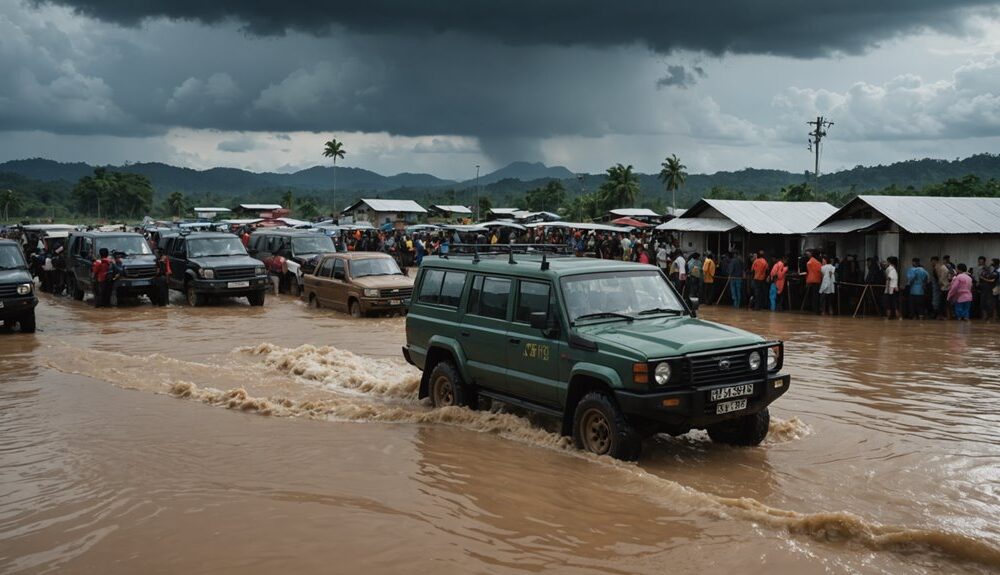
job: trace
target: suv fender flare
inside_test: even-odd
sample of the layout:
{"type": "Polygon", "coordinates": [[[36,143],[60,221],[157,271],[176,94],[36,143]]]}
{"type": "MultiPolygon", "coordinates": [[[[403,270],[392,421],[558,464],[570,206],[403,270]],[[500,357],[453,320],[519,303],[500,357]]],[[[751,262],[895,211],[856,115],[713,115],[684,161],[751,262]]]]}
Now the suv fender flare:
{"type": "Polygon", "coordinates": [[[466,368],[466,357],[460,344],[452,338],[435,335],[430,339],[425,358],[418,396],[421,399],[428,396],[429,392],[428,387],[430,374],[434,366],[439,360],[440,355],[444,355],[452,360],[464,381],[470,382],[466,368]]]}

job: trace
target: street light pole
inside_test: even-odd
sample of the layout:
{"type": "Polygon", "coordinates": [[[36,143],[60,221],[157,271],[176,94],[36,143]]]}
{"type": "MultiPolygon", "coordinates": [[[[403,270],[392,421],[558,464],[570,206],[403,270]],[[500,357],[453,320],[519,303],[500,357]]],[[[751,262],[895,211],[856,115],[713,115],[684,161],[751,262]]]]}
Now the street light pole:
{"type": "Polygon", "coordinates": [[[476,217],[477,222],[481,221],[480,204],[480,192],[479,183],[480,165],[476,164],[476,217]]]}

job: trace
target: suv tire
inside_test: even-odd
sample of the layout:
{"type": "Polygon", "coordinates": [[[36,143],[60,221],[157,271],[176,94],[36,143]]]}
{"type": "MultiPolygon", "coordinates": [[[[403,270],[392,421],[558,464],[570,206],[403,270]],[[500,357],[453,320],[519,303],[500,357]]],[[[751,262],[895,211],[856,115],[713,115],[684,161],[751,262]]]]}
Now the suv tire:
{"type": "Polygon", "coordinates": [[[287,274],[287,280],[288,288],[287,290],[288,294],[294,297],[300,297],[301,289],[298,282],[297,277],[293,274],[287,274]]]}
{"type": "Polygon", "coordinates": [[[629,461],[637,460],[641,452],[641,437],[629,423],[614,401],[605,392],[590,392],[576,404],[573,423],[573,441],[578,449],[601,455],[609,455],[617,459],[629,461]]]}
{"type": "Polygon", "coordinates": [[[34,333],[36,330],[36,324],[35,311],[33,310],[21,316],[18,321],[21,333],[34,333]]]}
{"type": "Polygon", "coordinates": [[[310,293],[308,298],[308,302],[309,306],[316,309],[320,309],[321,305],[319,300],[315,293],[310,293]]]}
{"type": "Polygon", "coordinates": [[[71,294],[74,300],[81,301],[84,299],[85,294],[84,290],[80,288],[78,283],[75,278],[71,276],[69,280],[69,285],[68,290],[71,294]]]}
{"type": "Polygon", "coordinates": [[[356,318],[360,318],[364,315],[361,308],[359,301],[355,299],[351,299],[349,303],[349,312],[352,317],[356,318]]]}
{"type": "Polygon", "coordinates": [[[449,360],[437,362],[430,374],[428,394],[434,407],[462,406],[475,409],[477,403],[475,394],[465,384],[455,365],[449,360]]]}
{"type": "Polygon", "coordinates": [[[248,301],[251,306],[263,306],[265,301],[265,291],[260,291],[247,296],[248,301]]]}
{"type": "Polygon", "coordinates": [[[758,446],[768,434],[770,418],[768,407],[755,413],[749,414],[710,427],[706,429],[713,442],[739,446],[758,446]]]}
{"type": "Polygon", "coordinates": [[[194,286],[189,283],[189,284],[185,286],[185,293],[188,304],[193,307],[199,307],[205,305],[205,295],[199,293],[195,290],[194,286]]]}

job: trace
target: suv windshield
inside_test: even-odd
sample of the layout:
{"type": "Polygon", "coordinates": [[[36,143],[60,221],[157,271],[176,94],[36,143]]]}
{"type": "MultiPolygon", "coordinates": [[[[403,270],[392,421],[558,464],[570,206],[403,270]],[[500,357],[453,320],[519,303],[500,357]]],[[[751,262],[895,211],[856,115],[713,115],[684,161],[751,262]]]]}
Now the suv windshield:
{"type": "Polygon", "coordinates": [[[27,269],[25,264],[19,248],[16,246],[5,245],[7,246],[0,246],[0,270],[23,269],[27,269]]]}
{"type": "Polygon", "coordinates": [[[670,290],[662,276],[657,271],[639,271],[592,274],[566,277],[561,280],[570,322],[574,322],[578,319],[617,318],[630,319],[634,316],[647,316],[652,317],[658,314],[678,314],[686,312],[685,307],[674,292],[670,290]]]}
{"type": "Polygon", "coordinates": [[[377,275],[403,275],[393,258],[368,258],[355,260],[351,262],[351,276],[356,279],[361,277],[377,275]]]}
{"type": "Polygon", "coordinates": [[[336,252],[335,250],[332,239],[324,235],[317,234],[316,237],[297,237],[292,239],[292,252],[297,255],[328,253],[336,252]]]}
{"type": "Polygon", "coordinates": [[[188,257],[192,258],[205,257],[215,257],[248,255],[240,239],[234,236],[232,237],[202,238],[198,239],[189,239],[187,243],[188,247],[188,257]]]}
{"type": "Polygon", "coordinates": [[[104,248],[108,249],[109,254],[113,254],[119,252],[129,255],[150,255],[152,252],[147,242],[141,236],[119,236],[115,237],[98,238],[96,242],[97,250],[104,248]]]}

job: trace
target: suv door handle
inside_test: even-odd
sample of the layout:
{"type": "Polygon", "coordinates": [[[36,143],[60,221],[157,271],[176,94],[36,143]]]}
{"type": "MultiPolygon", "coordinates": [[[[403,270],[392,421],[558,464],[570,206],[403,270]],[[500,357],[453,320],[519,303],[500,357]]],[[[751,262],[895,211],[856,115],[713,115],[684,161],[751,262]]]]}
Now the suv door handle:
{"type": "Polygon", "coordinates": [[[521,342],[521,340],[516,338],[510,338],[509,341],[512,344],[520,344],[521,342]]]}
{"type": "Polygon", "coordinates": [[[471,335],[470,332],[462,331],[461,334],[464,337],[468,337],[471,335]]]}

